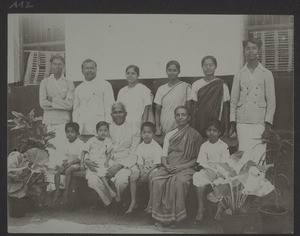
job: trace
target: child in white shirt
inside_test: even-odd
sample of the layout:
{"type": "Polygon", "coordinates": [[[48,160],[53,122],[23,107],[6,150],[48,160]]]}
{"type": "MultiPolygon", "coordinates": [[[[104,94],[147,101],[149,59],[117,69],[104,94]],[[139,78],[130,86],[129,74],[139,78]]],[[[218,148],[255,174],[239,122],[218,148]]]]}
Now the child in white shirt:
{"type": "Polygon", "coordinates": [[[67,203],[69,194],[71,180],[73,172],[80,170],[80,157],[84,143],[78,138],[79,134],[79,125],[74,122],[70,122],[65,125],[65,130],[66,136],[68,140],[64,148],[64,156],[61,163],[58,163],[56,168],[55,181],[55,186],[56,190],[55,192],[53,201],[56,201],[58,199],[59,195],[60,176],[65,173],[66,179],[66,185],[65,190],[63,196],[63,204],[67,203]]]}
{"type": "Polygon", "coordinates": [[[113,144],[112,139],[108,138],[109,132],[109,123],[102,121],[96,125],[96,129],[97,135],[91,138],[87,141],[85,145],[81,156],[82,160],[82,163],[84,163],[84,159],[87,159],[94,163],[98,167],[93,167],[87,168],[86,173],[86,179],[92,178],[94,174],[95,175],[100,178],[104,185],[108,190],[110,195],[114,198],[119,202],[121,198],[117,194],[115,190],[108,184],[108,180],[106,176],[107,170],[113,164],[113,160],[111,158],[111,152],[113,148],[113,144]],[[86,153],[87,154],[86,158],[85,157],[86,153]]]}
{"type": "MultiPolygon", "coordinates": [[[[213,119],[208,122],[206,130],[206,134],[208,138],[206,142],[201,145],[199,154],[197,160],[198,164],[204,168],[199,171],[193,175],[193,184],[197,187],[198,207],[198,212],[196,216],[196,221],[201,221],[203,217],[203,213],[204,209],[203,202],[204,187],[211,181],[215,179],[221,175],[226,175],[226,170],[222,167],[221,163],[227,163],[230,156],[228,145],[219,138],[221,134],[222,130],[222,122],[216,119],[213,119]]],[[[218,210],[217,214],[220,212],[218,210]]]]}
{"type": "Polygon", "coordinates": [[[130,183],[131,203],[126,213],[126,214],[130,213],[137,208],[136,198],[137,184],[138,179],[143,182],[148,182],[151,180],[152,176],[157,170],[158,165],[161,163],[161,153],[162,149],[160,145],[153,139],[153,135],[155,131],[155,125],[150,122],[144,122],[141,127],[141,134],[143,142],[138,145],[137,150],[137,161],[138,171],[134,171],[130,176],[130,183]]]}

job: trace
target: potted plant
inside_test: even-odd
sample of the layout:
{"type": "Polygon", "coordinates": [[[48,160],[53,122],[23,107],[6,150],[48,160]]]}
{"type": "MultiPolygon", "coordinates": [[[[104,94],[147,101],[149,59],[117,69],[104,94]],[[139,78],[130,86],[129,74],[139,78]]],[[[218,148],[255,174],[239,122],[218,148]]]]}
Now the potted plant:
{"type": "Polygon", "coordinates": [[[33,109],[26,115],[16,112],[12,112],[15,118],[7,122],[12,122],[16,125],[11,130],[18,130],[18,138],[17,136],[18,144],[17,149],[8,155],[7,178],[7,186],[9,201],[9,212],[12,217],[21,217],[25,215],[25,209],[28,204],[27,200],[33,198],[37,198],[39,204],[42,204],[44,195],[43,194],[47,185],[45,178],[46,168],[46,164],[49,159],[47,148],[56,148],[48,141],[56,136],[53,132],[47,132],[47,129],[45,125],[41,123],[41,117],[35,117],[33,109]]]}
{"type": "Polygon", "coordinates": [[[253,195],[261,197],[270,193],[274,188],[272,184],[267,180],[265,178],[264,172],[273,165],[256,166],[255,162],[251,161],[249,157],[249,153],[245,153],[240,151],[230,156],[229,160],[226,164],[222,163],[213,163],[210,169],[214,171],[217,174],[218,178],[210,183],[212,185],[213,191],[206,196],[210,201],[219,203],[217,214],[220,218],[224,233],[232,234],[233,233],[243,233],[248,219],[248,215],[244,204],[249,195],[253,195]]]}
{"type": "Polygon", "coordinates": [[[292,166],[287,166],[292,163],[289,157],[291,157],[293,149],[293,144],[291,141],[281,138],[274,130],[270,130],[269,134],[262,138],[262,142],[267,143],[267,151],[262,157],[259,164],[264,164],[266,163],[271,164],[275,167],[269,169],[266,173],[266,178],[274,185],[274,189],[266,198],[262,199],[263,203],[259,208],[259,210],[261,221],[261,227],[262,233],[283,233],[284,227],[287,217],[287,209],[279,202],[282,200],[284,189],[289,188],[291,179],[287,173],[292,174],[292,166]]]}

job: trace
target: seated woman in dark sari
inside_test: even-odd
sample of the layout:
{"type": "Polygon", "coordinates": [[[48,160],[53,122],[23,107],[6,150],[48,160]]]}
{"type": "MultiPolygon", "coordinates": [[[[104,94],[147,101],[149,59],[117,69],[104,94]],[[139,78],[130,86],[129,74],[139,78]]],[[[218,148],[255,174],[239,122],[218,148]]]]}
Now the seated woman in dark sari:
{"type": "Polygon", "coordinates": [[[176,226],[176,223],[186,218],[187,214],[185,204],[185,198],[191,183],[192,177],[195,172],[194,168],[199,150],[202,143],[202,137],[196,130],[189,126],[188,122],[190,121],[190,113],[188,108],[184,106],[179,106],[174,111],[176,123],[177,123],[178,127],[167,133],[164,142],[161,161],[162,165],[155,174],[150,182],[150,196],[148,206],[146,210],[147,212],[152,214],[152,216],[156,221],[155,225],[158,226],[167,225],[171,227],[176,226]]]}
{"type": "Polygon", "coordinates": [[[192,113],[191,126],[195,128],[203,136],[205,136],[205,126],[208,120],[213,119],[217,119],[223,122],[224,129],[224,136],[227,137],[229,128],[229,102],[230,98],[229,91],[227,86],[222,79],[217,78],[214,74],[217,66],[217,62],[215,57],[211,56],[207,56],[202,59],[202,68],[205,76],[201,79],[196,81],[192,84],[192,113]]]}

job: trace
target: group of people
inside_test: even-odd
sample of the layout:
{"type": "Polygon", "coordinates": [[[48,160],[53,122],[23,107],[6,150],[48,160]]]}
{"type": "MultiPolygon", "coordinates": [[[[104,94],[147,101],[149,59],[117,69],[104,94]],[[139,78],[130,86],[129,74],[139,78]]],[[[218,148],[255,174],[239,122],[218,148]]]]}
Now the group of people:
{"type": "MultiPolygon", "coordinates": [[[[49,130],[55,130],[56,136],[52,141],[57,150],[49,150],[49,167],[53,172],[56,191],[54,200],[58,199],[61,173],[67,177],[63,201],[67,202],[72,172],[85,169],[88,186],[96,191],[106,206],[110,205],[113,201],[120,202],[124,190],[130,184],[131,203],[126,213],[131,213],[137,206],[136,195],[138,182],[148,182],[150,193],[148,205],[145,210],[156,220],[156,225],[173,225],[187,217],[185,199],[191,183],[196,187],[198,199],[197,221],[202,220],[204,211],[203,200],[204,187],[200,180],[205,174],[209,174],[210,178],[214,178],[212,174],[206,171],[207,163],[225,163],[230,155],[227,144],[219,138],[230,137],[236,132],[239,144],[238,150],[250,152],[254,162],[259,165],[267,146],[259,141],[271,128],[276,105],[273,74],[259,63],[258,58],[261,42],[253,37],[242,42],[246,64],[234,78],[230,96],[228,87],[224,81],[214,76],[218,61],[212,56],[204,57],[201,64],[205,76],[191,85],[179,79],[180,64],[174,60],[167,63],[166,70],[169,81],[158,88],[154,98],[149,88],[139,82],[139,68],[134,65],[128,66],[125,71],[128,84],[119,91],[116,103],[114,97],[112,87],[109,82],[97,78],[97,63],[87,58],[81,65],[85,80],[75,88],[74,84],[63,76],[65,62],[63,56],[55,55],[51,59],[53,75],[41,82],[40,89],[40,104],[44,111],[43,121],[49,130]],[[153,113],[153,100],[155,105],[155,113],[153,113]],[[164,140],[158,144],[159,137],[164,140]],[[198,164],[200,172],[195,171],[198,164]]],[[[220,208],[215,217],[219,218],[220,208]]]]}

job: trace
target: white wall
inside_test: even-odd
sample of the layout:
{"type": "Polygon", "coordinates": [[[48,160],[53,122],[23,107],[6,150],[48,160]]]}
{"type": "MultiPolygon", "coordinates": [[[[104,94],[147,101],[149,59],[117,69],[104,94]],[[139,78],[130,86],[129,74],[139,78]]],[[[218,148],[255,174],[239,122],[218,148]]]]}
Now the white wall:
{"type": "Polygon", "coordinates": [[[8,66],[7,71],[7,83],[13,83],[19,81],[20,79],[19,55],[18,53],[20,49],[19,38],[19,14],[8,14],[7,22],[8,22],[8,32],[7,45],[7,62],[8,66]]]}
{"type": "Polygon", "coordinates": [[[81,65],[82,61],[88,58],[94,59],[98,65],[98,76],[105,79],[120,79],[125,78],[125,69],[129,64],[134,64],[140,67],[140,78],[158,78],[165,77],[165,66],[168,61],[174,59],[179,61],[181,65],[181,76],[196,76],[203,75],[201,67],[201,61],[204,56],[209,55],[213,55],[217,58],[218,64],[216,75],[230,75],[234,74],[239,70],[241,62],[241,45],[243,29],[243,15],[156,15],[150,14],[146,15],[120,14],[69,14],[65,16],[66,44],[66,67],[67,77],[72,80],[83,80],[81,69],[81,65]]]}

